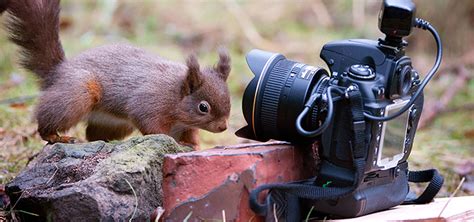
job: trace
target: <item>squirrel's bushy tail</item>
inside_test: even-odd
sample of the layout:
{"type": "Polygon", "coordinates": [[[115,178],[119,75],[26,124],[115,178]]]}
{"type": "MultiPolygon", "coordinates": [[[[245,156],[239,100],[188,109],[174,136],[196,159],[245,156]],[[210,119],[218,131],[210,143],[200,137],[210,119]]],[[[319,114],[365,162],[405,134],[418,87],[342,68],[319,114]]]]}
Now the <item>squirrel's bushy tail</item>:
{"type": "Polygon", "coordinates": [[[7,4],[7,11],[10,15],[7,20],[6,24],[10,35],[10,40],[21,47],[21,65],[25,68],[32,71],[40,77],[44,85],[54,78],[54,70],[57,65],[64,61],[65,57],[64,52],[59,37],[59,17],[60,9],[59,0],[6,0],[7,4]]]}

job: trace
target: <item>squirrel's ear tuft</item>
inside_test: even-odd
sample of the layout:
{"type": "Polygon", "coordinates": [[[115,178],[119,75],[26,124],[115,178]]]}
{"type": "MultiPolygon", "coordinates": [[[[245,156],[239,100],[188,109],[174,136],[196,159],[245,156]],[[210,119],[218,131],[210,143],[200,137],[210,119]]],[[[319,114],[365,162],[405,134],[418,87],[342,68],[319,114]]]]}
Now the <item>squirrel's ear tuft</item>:
{"type": "Polygon", "coordinates": [[[224,48],[220,48],[218,51],[219,56],[219,60],[217,64],[214,68],[220,75],[221,78],[225,81],[226,81],[228,77],[231,70],[231,65],[230,67],[231,59],[226,49],[224,48]]]}
{"type": "Polygon", "coordinates": [[[190,54],[186,60],[186,64],[188,68],[185,81],[183,84],[182,88],[182,92],[184,95],[188,95],[192,93],[198,89],[202,84],[203,83],[199,64],[195,54],[190,54]]]}

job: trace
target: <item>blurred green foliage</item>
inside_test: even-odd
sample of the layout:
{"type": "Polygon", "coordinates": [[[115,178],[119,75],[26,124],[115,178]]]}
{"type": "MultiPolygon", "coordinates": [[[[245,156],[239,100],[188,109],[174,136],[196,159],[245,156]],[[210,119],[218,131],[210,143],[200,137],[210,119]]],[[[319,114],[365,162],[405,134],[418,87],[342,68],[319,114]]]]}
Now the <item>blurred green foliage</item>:
{"type": "MultiPolygon", "coordinates": [[[[231,75],[228,81],[232,96],[232,110],[229,130],[219,135],[201,131],[203,147],[248,142],[233,135],[236,130],[245,124],[241,112],[241,98],[246,85],[252,76],[246,66],[245,53],[253,48],[277,51],[294,60],[327,67],[319,57],[319,51],[325,43],[334,40],[350,38],[365,38],[376,39],[382,36],[377,27],[377,17],[381,2],[373,0],[342,1],[291,0],[239,1],[235,4],[229,0],[218,1],[210,0],[193,1],[189,0],[159,0],[120,1],[112,0],[88,1],[63,0],[62,4],[61,21],[61,38],[67,57],[71,57],[88,48],[114,42],[127,41],[171,60],[183,61],[185,56],[192,52],[197,53],[202,65],[214,65],[218,46],[226,46],[231,53],[233,65],[231,75]],[[261,38],[258,42],[248,36],[254,29],[261,38]],[[241,22],[247,19],[252,23],[246,25],[241,22]]],[[[427,128],[417,133],[413,154],[410,159],[414,168],[439,167],[448,177],[448,186],[443,195],[453,191],[459,179],[454,168],[463,161],[473,161],[474,148],[474,110],[462,110],[441,115],[427,128]]],[[[427,0],[417,0],[417,13],[433,23],[440,31],[445,47],[445,62],[464,64],[472,77],[473,58],[462,60],[473,48],[474,1],[466,0],[455,1],[427,0]]],[[[36,98],[17,104],[0,104],[0,183],[6,182],[20,170],[31,156],[44,144],[35,132],[36,126],[32,118],[36,98]]],[[[8,41],[8,34],[0,29],[0,101],[25,96],[35,96],[39,94],[35,76],[21,69],[17,63],[18,54],[15,46],[8,41]]],[[[412,56],[416,68],[424,74],[431,66],[435,45],[429,34],[416,30],[408,40],[410,44],[408,55],[412,56]]],[[[470,80],[449,105],[455,107],[474,102],[474,81],[470,80]]],[[[427,99],[435,100],[454,78],[446,77],[428,84],[427,99]]],[[[84,139],[84,126],[79,125],[67,133],[84,139]]],[[[6,19],[4,14],[0,21],[6,19]]]]}

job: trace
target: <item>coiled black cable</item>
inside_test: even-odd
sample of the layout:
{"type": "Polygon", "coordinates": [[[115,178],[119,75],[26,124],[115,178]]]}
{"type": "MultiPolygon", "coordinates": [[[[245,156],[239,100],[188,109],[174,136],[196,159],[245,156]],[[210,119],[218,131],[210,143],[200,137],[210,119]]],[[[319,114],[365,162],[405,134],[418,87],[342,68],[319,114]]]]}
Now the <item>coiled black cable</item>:
{"type": "Polygon", "coordinates": [[[414,27],[429,31],[435,39],[437,47],[437,51],[435,63],[431,69],[423,80],[419,86],[417,90],[406,105],[397,112],[390,116],[383,117],[379,116],[374,116],[369,113],[365,112],[364,113],[365,118],[375,121],[388,121],[393,119],[397,117],[407,111],[421,94],[423,90],[428,83],[434,75],[438,69],[441,63],[442,55],[442,45],[440,37],[435,28],[428,22],[420,18],[416,18],[415,21],[414,27]]]}
{"type": "Polygon", "coordinates": [[[329,86],[326,92],[327,102],[326,100],[328,107],[328,114],[324,121],[322,125],[315,130],[311,131],[307,131],[302,127],[302,123],[304,118],[311,109],[314,104],[314,103],[319,96],[322,96],[322,94],[313,94],[305,105],[305,107],[301,113],[298,116],[296,120],[296,128],[299,134],[308,137],[314,137],[321,134],[323,132],[324,132],[329,125],[332,120],[334,114],[333,113],[333,99],[332,95],[333,91],[340,92],[338,93],[343,93],[340,89],[336,88],[333,86],[329,86]]]}

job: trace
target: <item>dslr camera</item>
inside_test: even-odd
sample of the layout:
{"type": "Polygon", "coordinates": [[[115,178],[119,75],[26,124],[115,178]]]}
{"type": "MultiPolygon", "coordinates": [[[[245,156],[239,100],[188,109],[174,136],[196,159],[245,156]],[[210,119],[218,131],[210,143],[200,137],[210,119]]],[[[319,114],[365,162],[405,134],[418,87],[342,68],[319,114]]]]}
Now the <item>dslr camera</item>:
{"type": "MultiPolygon", "coordinates": [[[[292,142],[297,145],[306,145],[318,142],[319,163],[317,177],[299,184],[299,188],[295,188],[295,184],[277,184],[259,187],[251,193],[251,207],[257,214],[265,214],[267,206],[257,201],[259,192],[266,189],[277,190],[300,199],[294,204],[312,205],[317,212],[344,217],[354,217],[389,208],[403,203],[407,198],[409,176],[407,160],[412,147],[418,123],[423,107],[423,89],[435,73],[441,62],[442,48],[439,36],[434,28],[428,22],[415,17],[415,4],[409,0],[384,0],[378,19],[378,27],[385,37],[377,40],[353,39],[331,42],[324,45],[320,54],[330,70],[290,60],[280,54],[255,49],[249,52],[246,57],[249,68],[255,76],[248,85],[243,96],[243,114],[248,125],[236,132],[238,136],[260,141],[272,139],[292,142]],[[405,55],[405,49],[408,44],[403,38],[411,34],[413,26],[430,31],[434,37],[437,45],[437,55],[435,64],[423,80],[413,67],[411,58],[405,55]]],[[[274,194],[273,200],[265,200],[279,203],[274,194]]]]}

